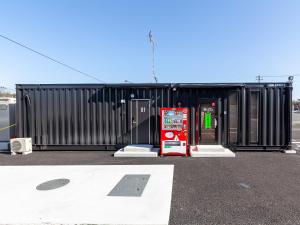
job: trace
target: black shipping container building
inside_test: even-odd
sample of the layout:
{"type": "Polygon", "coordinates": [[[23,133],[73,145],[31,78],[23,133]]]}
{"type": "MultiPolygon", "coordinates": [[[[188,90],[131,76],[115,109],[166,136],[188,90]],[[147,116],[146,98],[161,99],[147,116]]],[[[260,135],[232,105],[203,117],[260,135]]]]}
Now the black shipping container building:
{"type": "Polygon", "coordinates": [[[132,83],[110,84],[17,84],[17,99],[16,120],[18,137],[32,137],[34,150],[114,150],[129,144],[152,144],[156,146],[160,146],[160,118],[159,111],[161,107],[187,107],[189,111],[189,145],[206,144],[220,144],[233,150],[283,150],[291,148],[292,85],[289,81],[285,83],[224,83],[220,84],[190,83],[165,83],[155,84],[151,83],[137,84],[132,83]],[[213,108],[213,125],[209,131],[204,131],[201,123],[203,111],[209,107],[213,108]]]}

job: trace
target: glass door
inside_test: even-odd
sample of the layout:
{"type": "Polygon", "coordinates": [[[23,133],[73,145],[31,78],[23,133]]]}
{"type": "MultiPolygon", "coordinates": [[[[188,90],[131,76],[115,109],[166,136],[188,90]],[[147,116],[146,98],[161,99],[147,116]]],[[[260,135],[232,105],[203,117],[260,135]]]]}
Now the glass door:
{"type": "Polygon", "coordinates": [[[200,128],[199,143],[202,144],[216,144],[217,142],[217,122],[216,101],[212,100],[211,101],[207,101],[203,102],[200,103],[199,112],[199,116],[200,124],[199,122],[200,128]]]}

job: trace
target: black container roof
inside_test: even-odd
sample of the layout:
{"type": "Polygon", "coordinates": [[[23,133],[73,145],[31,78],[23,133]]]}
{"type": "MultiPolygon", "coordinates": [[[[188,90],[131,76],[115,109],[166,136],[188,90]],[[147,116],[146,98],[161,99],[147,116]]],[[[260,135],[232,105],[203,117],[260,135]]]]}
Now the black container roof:
{"type": "Polygon", "coordinates": [[[16,84],[16,88],[100,88],[104,87],[123,88],[228,88],[247,87],[245,86],[254,87],[276,87],[280,86],[289,87],[293,84],[289,82],[279,82],[259,83],[255,83],[97,83],[86,83],[78,84],[80,83],[68,84],[16,84]]]}

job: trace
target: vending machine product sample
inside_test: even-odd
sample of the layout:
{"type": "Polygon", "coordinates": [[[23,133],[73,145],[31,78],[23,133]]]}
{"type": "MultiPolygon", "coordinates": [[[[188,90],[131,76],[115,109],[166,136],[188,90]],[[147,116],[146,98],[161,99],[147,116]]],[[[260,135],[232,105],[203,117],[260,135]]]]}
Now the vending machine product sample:
{"type": "Polygon", "coordinates": [[[188,108],[161,108],[160,112],[161,118],[161,155],[187,155],[188,151],[188,108]]]}

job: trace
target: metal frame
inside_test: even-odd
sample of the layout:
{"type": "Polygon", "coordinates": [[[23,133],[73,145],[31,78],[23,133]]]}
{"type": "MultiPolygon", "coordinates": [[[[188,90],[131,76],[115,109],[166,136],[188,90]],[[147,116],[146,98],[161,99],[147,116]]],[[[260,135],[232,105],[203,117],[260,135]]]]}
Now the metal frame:
{"type": "MultiPolygon", "coordinates": [[[[132,121],[132,101],[148,101],[149,105],[149,142],[144,144],[150,144],[151,134],[151,115],[150,111],[151,111],[150,99],[131,99],[130,102],[130,113],[131,123],[130,121],[131,127],[131,144],[134,144],[132,140],[133,139],[132,136],[132,128],[133,130],[132,121]]],[[[136,107],[136,111],[137,119],[136,121],[138,121],[138,107],[136,107]]],[[[137,133],[137,137],[136,137],[138,141],[138,131],[137,133]]]]}
{"type": "Polygon", "coordinates": [[[248,114],[247,124],[248,134],[247,139],[247,143],[250,145],[259,145],[261,142],[261,126],[261,95],[260,90],[256,89],[251,89],[253,90],[248,90],[248,96],[247,96],[249,104],[248,105],[248,109],[247,116],[248,114]],[[253,93],[257,93],[257,103],[258,109],[257,115],[258,113],[257,124],[257,141],[255,142],[254,143],[251,139],[251,129],[252,131],[251,122],[251,114],[252,106],[251,94],[253,93]]]}
{"type": "MultiPolygon", "coordinates": [[[[215,112],[215,116],[217,116],[217,128],[215,128],[215,141],[214,143],[206,142],[199,142],[199,140],[196,141],[200,144],[210,144],[215,145],[220,143],[221,142],[221,138],[219,135],[219,130],[222,129],[222,123],[220,123],[218,122],[222,119],[218,117],[220,116],[220,115],[219,111],[220,111],[218,102],[219,100],[219,98],[199,98],[198,101],[198,105],[197,109],[198,111],[200,110],[201,112],[201,103],[206,103],[214,101],[216,105],[215,108],[216,108],[215,112]]],[[[201,141],[201,119],[200,121],[201,116],[199,113],[198,118],[198,123],[199,137],[201,141]]]]}
{"type": "Polygon", "coordinates": [[[228,133],[227,137],[229,145],[234,144],[232,145],[236,145],[239,141],[240,131],[241,126],[240,122],[241,122],[240,118],[240,113],[241,111],[239,101],[240,103],[240,90],[235,90],[228,93],[228,99],[227,103],[228,105],[227,107],[228,111],[227,113],[228,117],[227,121],[228,133]],[[230,109],[230,103],[229,98],[232,93],[236,94],[237,106],[237,117],[238,115],[237,122],[237,133],[236,142],[232,143],[231,141],[230,143],[230,121],[231,119],[229,115],[230,109]]]}

